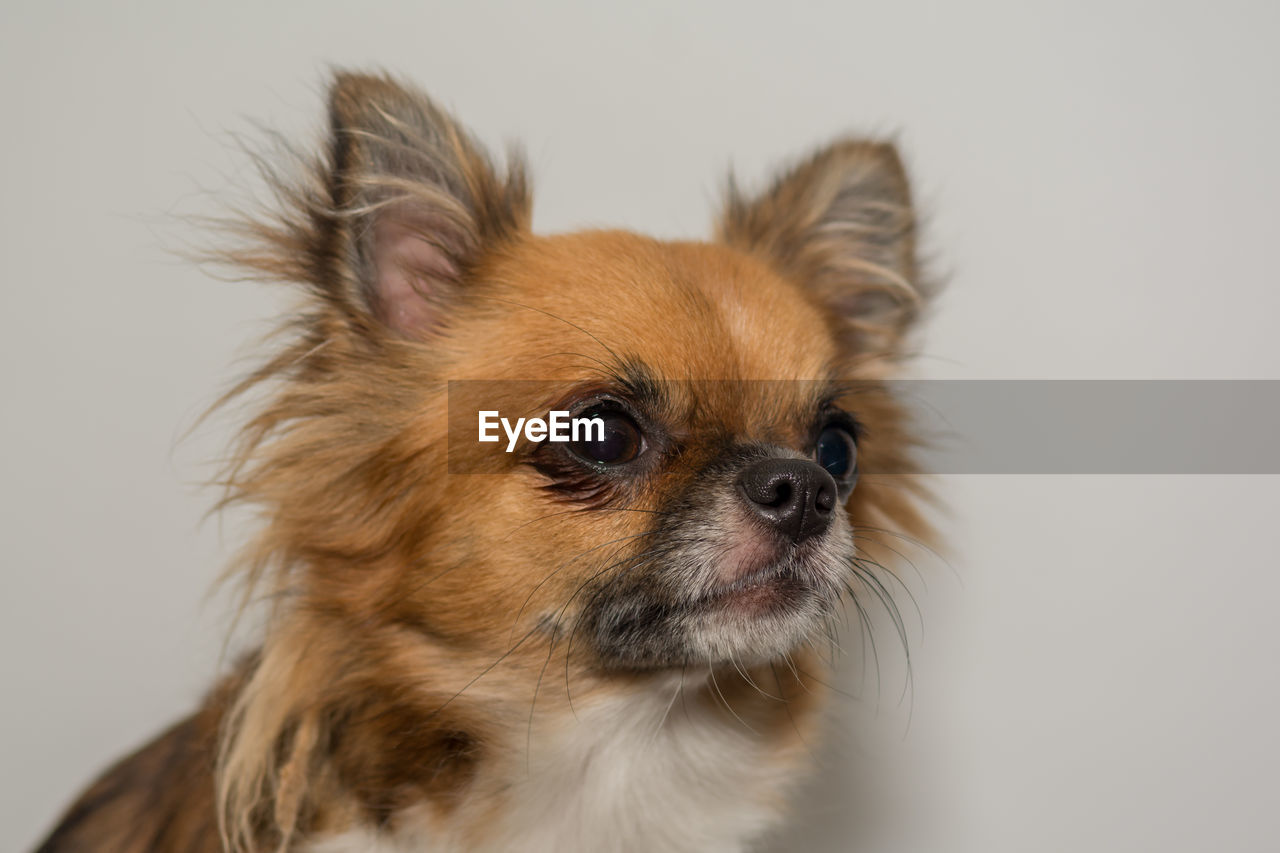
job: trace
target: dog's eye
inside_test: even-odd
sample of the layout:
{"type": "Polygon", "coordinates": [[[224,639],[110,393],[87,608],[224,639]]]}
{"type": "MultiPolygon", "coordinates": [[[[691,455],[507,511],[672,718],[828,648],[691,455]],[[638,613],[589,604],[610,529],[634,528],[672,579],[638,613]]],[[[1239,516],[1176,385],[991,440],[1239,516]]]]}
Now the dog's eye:
{"type": "Polygon", "coordinates": [[[852,473],[856,465],[856,443],[850,432],[842,426],[832,424],[825,427],[819,435],[815,449],[816,462],[837,480],[843,480],[852,473]]]}
{"type": "Polygon", "coordinates": [[[609,410],[597,410],[586,413],[585,417],[603,421],[602,435],[595,426],[587,430],[588,438],[571,443],[571,449],[580,457],[591,462],[608,465],[620,465],[634,460],[643,452],[645,445],[642,431],[628,415],[622,412],[609,410]]]}

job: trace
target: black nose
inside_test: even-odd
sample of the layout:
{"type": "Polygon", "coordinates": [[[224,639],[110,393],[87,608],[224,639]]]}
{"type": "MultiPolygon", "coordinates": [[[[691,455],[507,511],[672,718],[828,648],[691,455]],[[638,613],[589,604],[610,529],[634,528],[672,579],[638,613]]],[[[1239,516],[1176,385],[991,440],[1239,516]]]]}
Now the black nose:
{"type": "Polygon", "coordinates": [[[829,526],[837,501],[837,486],[831,475],[823,468],[808,460],[771,458],[752,463],[741,472],[737,481],[739,490],[745,498],[747,506],[759,517],[796,543],[823,533],[829,526]]]}

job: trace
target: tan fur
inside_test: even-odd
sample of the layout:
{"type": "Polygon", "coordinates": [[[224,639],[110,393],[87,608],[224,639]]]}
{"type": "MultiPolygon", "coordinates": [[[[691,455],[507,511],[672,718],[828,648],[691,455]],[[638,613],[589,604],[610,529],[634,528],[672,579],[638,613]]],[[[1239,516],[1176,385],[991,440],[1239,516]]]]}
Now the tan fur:
{"type": "MultiPolygon", "coordinates": [[[[650,690],[661,674],[604,670],[573,636],[583,587],[613,559],[629,555],[674,486],[696,476],[702,434],[727,433],[804,448],[790,415],[802,402],[791,380],[860,379],[878,388],[922,299],[915,266],[914,223],[901,165],[888,145],[846,141],[820,153],[754,202],[733,191],[716,243],[664,243],[619,231],[540,237],[530,233],[528,192],[518,160],[502,176],[463,129],[416,91],[385,78],[341,75],[332,89],[330,150],[294,175],[271,174],[282,208],[238,230],[252,241],[232,252],[235,263],[265,277],[301,284],[310,292],[306,309],[288,321],[289,341],[235,393],[265,384],[270,400],[245,428],[227,478],[228,500],[258,507],[266,523],[237,568],[248,598],[274,602],[261,646],[189,722],[134,756],[91,790],[43,849],[280,851],[364,825],[388,832],[425,823],[463,846],[481,848],[510,801],[530,743],[559,730],[597,699],[650,690]],[[638,358],[661,379],[712,383],[675,387],[672,408],[686,413],[691,446],[621,512],[547,498],[539,474],[513,456],[500,476],[449,473],[447,380],[541,379],[567,390],[598,384],[617,353],[638,358]],[[393,220],[412,233],[398,281],[410,281],[421,303],[369,286],[384,251],[376,229],[393,220]],[[94,792],[126,780],[137,792],[104,800],[94,792]],[[162,769],[156,754],[180,749],[181,757],[162,769]],[[160,786],[175,793],[161,802],[148,797],[160,786]]],[[[681,684],[680,701],[723,710],[724,726],[746,726],[779,769],[803,765],[822,691],[812,650],[798,647],[789,658],[750,668],[713,664],[681,684]]],[[[858,457],[870,468],[847,505],[855,529],[922,534],[905,418],[892,398],[864,392],[848,403],[868,429],[858,457]]],[[[512,399],[511,409],[537,409],[546,399],[512,399]]]]}

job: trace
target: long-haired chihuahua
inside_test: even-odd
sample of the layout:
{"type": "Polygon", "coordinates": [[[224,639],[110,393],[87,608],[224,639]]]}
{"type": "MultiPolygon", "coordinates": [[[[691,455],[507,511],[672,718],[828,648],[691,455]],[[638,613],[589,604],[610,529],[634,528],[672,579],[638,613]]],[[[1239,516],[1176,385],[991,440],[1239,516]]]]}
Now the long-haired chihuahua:
{"type": "Polygon", "coordinates": [[[228,500],[256,507],[264,524],[235,570],[251,600],[269,602],[260,640],[213,688],[196,712],[108,770],[67,812],[41,851],[328,851],[736,851],[776,823],[810,760],[825,689],[817,652],[848,596],[888,594],[868,530],[924,533],[907,416],[887,388],[923,303],[908,182],[893,146],[876,140],[842,139],[798,163],[757,196],[730,189],[711,242],[664,242],[616,230],[539,237],[530,230],[530,192],[518,155],[499,168],[464,127],[415,88],[384,76],[340,73],[330,84],[328,140],[321,152],[266,169],[277,205],[240,225],[230,258],[249,273],[299,287],[305,303],[286,322],[284,344],[236,389],[263,400],[240,436],[228,475],[228,500]]]}

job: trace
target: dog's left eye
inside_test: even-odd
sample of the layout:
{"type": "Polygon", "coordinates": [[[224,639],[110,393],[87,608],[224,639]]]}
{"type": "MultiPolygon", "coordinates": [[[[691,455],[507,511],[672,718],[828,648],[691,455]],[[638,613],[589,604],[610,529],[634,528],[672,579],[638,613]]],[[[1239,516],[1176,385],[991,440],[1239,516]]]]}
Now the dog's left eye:
{"type": "Polygon", "coordinates": [[[641,428],[626,414],[619,411],[597,410],[588,413],[584,417],[600,419],[603,423],[603,436],[594,429],[588,431],[590,438],[573,442],[570,446],[574,453],[587,461],[608,465],[620,465],[635,460],[646,448],[641,428]]]}
{"type": "Polygon", "coordinates": [[[825,427],[819,435],[815,448],[815,457],[818,464],[830,473],[832,477],[838,481],[845,479],[852,473],[856,465],[856,443],[851,433],[837,423],[825,427]]]}

